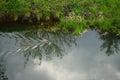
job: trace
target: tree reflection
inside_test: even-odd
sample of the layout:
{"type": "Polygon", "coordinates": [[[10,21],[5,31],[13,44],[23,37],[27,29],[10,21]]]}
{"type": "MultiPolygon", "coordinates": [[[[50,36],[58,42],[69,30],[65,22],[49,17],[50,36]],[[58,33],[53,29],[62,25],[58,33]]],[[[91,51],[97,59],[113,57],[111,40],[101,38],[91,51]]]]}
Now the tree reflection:
{"type": "Polygon", "coordinates": [[[62,58],[65,53],[64,53],[66,48],[70,48],[72,44],[73,45],[77,44],[75,42],[76,39],[71,36],[73,35],[65,34],[64,34],[60,32],[55,33],[51,32],[42,31],[37,29],[38,30],[35,30],[31,32],[20,33],[16,33],[16,36],[18,36],[16,39],[18,43],[19,41],[20,47],[21,49],[16,50],[18,51],[22,51],[22,52],[26,58],[26,61],[28,61],[30,56],[39,58],[39,60],[42,60],[43,57],[46,57],[46,59],[50,59],[55,56],[59,58],[62,58]],[[20,39],[21,37],[21,41],[20,39]]]}
{"type": "Polygon", "coordinates": [[[5,67],[3,63],[4,63],[3,56],[0,56],[0,80],[8,80],[7,76],[5,74],[5,67]]]}
{"type": "Polygon", "coordinates": [[[120,49],[119,43],[120,45],[120,36],[118,36],[114,33],[107,33],[107,32],[103,34],[100,32],[100,39],[103,40],[103,44],[101,46],[101,50],[107,50],[105,51],[108,56],[113,55],[111,54],[118,53],[120,49]]]}

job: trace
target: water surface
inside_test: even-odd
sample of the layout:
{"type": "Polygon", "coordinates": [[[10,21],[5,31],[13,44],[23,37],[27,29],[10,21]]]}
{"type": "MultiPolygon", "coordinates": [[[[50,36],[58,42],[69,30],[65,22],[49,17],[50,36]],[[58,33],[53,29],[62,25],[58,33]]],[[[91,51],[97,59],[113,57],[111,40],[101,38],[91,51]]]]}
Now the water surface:
{"type": "Polygon", "coordinates": [[[33,26],[29,29],[25,29],[17,27],[17,28],[18,29],[9,27],[8,30],[4,29],[1,29],[0,36],[0,80],[120,80],[120,63],[119,65],[120,57],[119,45],[120,43],[120,38],[114,34],[110,33],[111,34],[102,34],[99,32],[94,30],[90,30],[82,35],[83,36],[73,36],[69,34],[63,34],[59,32],[55,33],[49,32],[44,31],[33,26]]]}

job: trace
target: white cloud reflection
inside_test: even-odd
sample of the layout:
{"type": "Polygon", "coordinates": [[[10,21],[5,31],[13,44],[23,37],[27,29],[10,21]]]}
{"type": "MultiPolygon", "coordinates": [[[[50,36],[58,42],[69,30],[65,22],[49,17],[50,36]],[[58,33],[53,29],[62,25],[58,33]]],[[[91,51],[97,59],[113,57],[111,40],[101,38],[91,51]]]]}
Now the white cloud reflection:
{"type": "MultiPolygon", "coordinates": [[[[13,77],[9,80],[120,80],[120,72],[115,66],[117,65],[113,64],[112,65],[112,61],[116,59],[117,56],[112,56],[115,58],[108,58],[103,55],[104,56],[96,55],[92,56],[88,56],[88,59],[82,50],[81,51],[81,52],[76,54],[76,52],[75,51],[71,51],[68,55],[66,55],[61,59],[56,59],[56,58],[52,60],[48,61],[47,60],[43,60],[41,64],[38,63],[40,62],[38,58],[32,59],[29,61],[25,68],[23,67],[21,59],[22,57],[18,56],[21,58],[16,57],[15,59],[15,56],[10,58],[7,66],[9,67],[7,71],[9,71],[9,76],[11,76],[13,77]],[[91,57],[91,61],[90,59],[91,57]],[[17,64],[18,63],[20,64],[17,64]]],[[[86,53],[87,55],[87,52],[86,53]]]]}
{"type": "Polygon", "coordinates": [[[104,54],[104,52],[98,50],[101,43],[95,36],[96,36],[96,32],[94,35],[87,33],[86,32],[86,36],[82,35],[84,36],[80,39],[80,43],[78,40],[78,44],[81,46],[77,48],[74,46],[73,45],[72,49],[68,50],[67,51],[68,54],[64,55],[62,59],[53,58],[52,60],[47,60],[43,59],[41,63],[38,58],[32,59],[30,59],[26,66],[25,68],[24,66],[24,57],[19,55],[15,55],[8,58],[6,62],[7,70],[6,72],[9,78],[9,80],[120,80],[120,65],[119,63],[120,59],[120,55],[113,55],[109,57],[104,54]],[[91,46],[92,44],[92,48],[91,46]]]}
{"type": "Polygon", "coordinates": [[[41,70],[47,72],[48,72],[49,76],[50,76],[55,80],[62,80],[60,79],[65,80],[86,80],[87,77],[86,74],[78,72],[75,72],[65,68],[62,66],[61,67],[59,63],[59,66],[56,62],[56,65],[55,63],[53,64],[52,62],[46,61],[42,61],[42,64],[40,65],[34,65],[34,70],[36,70],[36,72],[41,72],[41,70]]]}

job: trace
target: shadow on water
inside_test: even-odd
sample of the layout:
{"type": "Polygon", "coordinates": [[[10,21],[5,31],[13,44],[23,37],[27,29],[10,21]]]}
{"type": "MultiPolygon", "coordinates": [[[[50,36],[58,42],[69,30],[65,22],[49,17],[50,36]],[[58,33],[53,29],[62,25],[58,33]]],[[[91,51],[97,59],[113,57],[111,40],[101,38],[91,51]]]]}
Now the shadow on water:
{"type": "Polygon", "coordinates": [[[108,55],[109,56],[114,54],[115,53],[119,53],[120,49],[120,45],[119,47],[120,43],[120,36],[117,35],[113,33],[105,33],[103,34],[99,32],[100,36],[100,38],[103,42],[103,43],[100,48],[101,50],[105,50],[106,55],[108,55]]]}
{"type": "Polygon", "coordinates": [[[21,27],[16,25],[12,27],[10,25],[8,29],[7,27],[6,29],[6,26],[0,30],[3,32],[6,32],[3,34],[4,33],[0,33],[0,35],[6,37],[10,38],[15,39],[18,48],[16,49],[7,51],[7,53],[5,52],[4,56],[19,54],[17,53],[23,54],[26,59],[26,63],[25,61],[26,64],[27,62],[28,61],[30,57],[35,58],[37,57],[38,58],[41,60],[42,60],[42,57],[46,57],[46,59],[50,59],[54,56],[59,57],[57,58],[62,58],[65,53],[64,54],[62,53],[66,51],[63,49],[67,48],[65,47],[70,48],[72,44],[76,45],[75,38],[70,34],[64,34],[60,32],[50,32],[39,29],[39,26],[35,26],[29,27],[29,26],[24,29],[24,26],[21,27]],[[7,31],[5,30],[7,29],[7,31]],[[13,33],[10,33],[11,32],[13,33]]]}
{"type": "Polygon", "coordinates": [[[4,24],[6,25],[0,25],[0,32],[18,32],[32,30],[39,28],[37,26],[36,28],[33,24],[33,26],[29,25],[25,26],[27,25],[23,25],[13,24],[14,25],[8,24],[4,24]]]}
{"type": "Polygon", "coordinates": [[[42,57],[44,56],[47,58],[45,59],[50,59],[54,56],[59,57],[57,58],[62,58],[64,55],[65,50],[63,50],[67,47],[70,48],[72,44],[73,45],[74,44],[75,46],[75,38],[71,38],[74,36],[67,34],[63,34],[60,32],[55,33],[49,32],[38,30],[31,33],[32,32],[29,32],[24,34],[24,39],[22,36],[22,39],[20,43],[20,46],[24,48],[24,55],[26,58],[28,60],[30,56],[35,57],[33,58],[38,57],[41,61],[42,59],[42,57]]]}
{"type": "MultiPolygon", "coordinates": [[[[41,26],[33,25],[34,26],[28,25],[29,26],[23,25],[18,25],[14,24],[16,25],[3,25],[0,27],[0,31],[3,32],[10,32],[8,33],[12,32],[13,34],[14,35],[9,35],[7,34],[3,36],[7,36],[6,35],[9,37],[11,36],[11,38],[15,38],[16,39],[16,43],[19,42],[20,44],[20,48],[13,52],[16,53],[17,53],[21,51],[24,52],[24,56],[28,58],[31,54],[34,57],[39,56],[39,59],[43,58],[42,57],[42,53],[46,54],[47,58],[48,57],[47,59],[51,57],[47,56],[51,54],[58,56],[58,57],[62,57],[63,55],[62,53],[65,48],[64,47],[66,46],[70,48],[71,44],[75,44],[76,45],[75,37],[74,39],[73,36],[69,34],[63,34],[60,32],[51,32],[45,31],[40,29],[41,26]]],[[[118,53],[119,49],[120,39],[120,37],[118,36],[113,33],[107,33],[103,34],[100,32],[98,32],[101,40],[103,41],[103,43],[100,48],[101,50],[105,50],[105,53],[109,56],[115,53],[118,53]]],[[[0,35],[2,35],[1,33],[0,35]]]]}
{"type": "MultiPolygon", "coordinates": [[[[73,75],[74,74],[71,70],[79,72],[79,70],[83,70],[84,73],[85,71],[87,75],[90,69],[93,73],[94,71],[93,67],[94,68],[95,68],[97,73],[101,73],[101,69],[100,72],[97,72],[101,66],[104,68],[103,71],[107,70],[106,66],[103,66],[106,64],[108,67],[107,60],[103,58],[104,56],[105,55],[97,54],[98,53],[105,53],[109,56],[115,53],[120,53],[118,52],[120,48],[119,46],[120,42],[120,37],[112,33],[103,34],[99,32],[92,30],[94,31],[91,30],[80,38],[81,37],[76,37],[70,34],[64,34],[60,32],[50,32],[39,29],[40,28],[35,26],[29,27],[29,26],[24,29],[23,27],[17,26],[19,27],[13,28],[11,27],[7,28],[1,29],[0,36],[0,44],[2,44],[2,46],[0,46],[0,80],[8,80],[6,75],[5,72],[10,75],[10,76],[7,77],[11,77],[11,74],[16,77],[16,73],[14,73],[14,71],[20,73],[25,77],[24,74],[28,74],[30,70],[31,70],[36,66],[37,71],[39,71],[39,66],[33,64],[34,65],[31,64],[33,63],[33,62],[29,60],[34,60],[39,59],[40,62],[39,63],[42,67],[43,69],[47,70],[48,67],[48,69],[47,73],[51,72],[49,70],[49,65],[52,71],[53,68],[53,73],[56,68],[59,68],[59,65],[64,67],[57,70],[53,76],[56,74],[60,75],[59,70],[64,77],[63,71],[65,70],[66,72],[68,71],[65,76],[67,75],[68,76],[69,73],[73,75]],[[24,64],[26,67],[27,71],[26,73],[22,73],[24,72],[24,67],[23,69],[17,66],[23,66],[21,65],[24,64]],[[51,60],[56,60],[55,65],[50,63],[49,61],[53,61],[51,60]],[[6,68],[8,69],[7,71],[3,63],[6,63],[8,67],[6,68]],[[61,63],[57,62],[58,59],[62,60],[61,61],[61,63]],[[33,66],[28,69],[28,67],[26,66],[31,66],[31,65],[33,66]],[[20,59],[25,59],[25,62],[23,61],[20,59]],[[100,49],[102,50],[100,51],[96,51],[100,49]],[[21,64],[19,61],[21,60],[21,64]],[[17,69],[13,69],[17,67],[17,69]],[[6,31],[5,29],[6,29],[8,30],[6,31]],[[40,63],[43,62],[43,64],[40,63]],[[12,67],[9,66],[13,65],[12,66],[12,67]],[[22,69],[23,71],[23,72],[21,71],[22,69]],[[69,69],[70,67],[70,71],[69,69]]],[[[77,75],[75,72],[75,77],[73,80],[75,80],[77,75]]],[[[21,79],[13,79],[16,80],[21,80],[22,77],[19,78],[21,79]]],[[[61,80],[63,77],[59,79],[56,80],[61,80]]],[[[45,80],[53,80],[48,78],[48,79],[45,80]]],[[[46,78],[46,75],[42,76],[46,78]]],[[[80,78],[76,80],[80,80],[82,78],[80,78]]],[[[90,80],[85,78],[84,80],[90,80]]],[[[62,80],[68,80],[67,78],[65,79],[62,80]]],[[[107,72],[109,73],[109,69],[107,72]]],[[[29,77],[31,78],[31,74],[29,77]]],[[[85,76],[88,78],[90,77],[85,76]]],[[[40,78],[36,79],[39,80],[40,78]]],[[[107,57],[107,56],[105,57],[106,59],[107,57]]],[[[20,76],[19,73],[18,76],[20,76]]],[[[38,75],[37,75],[38,77],[40,76],[38,75]]],[[[101,79],[102,78],[98,79],[101,80],[101,79]]],[[[24,79],[22,80],[27,80],[25,79],[24,79]]],[[[78,76],[79,78],[79,73],[78,76]]]]}
{"type": "MultiPolygon", "coordinates": [[[[5,26],[0,27],[0,31],[6,33],[3,36],[6,36],[11,38],[15,38],[17,44],[19,44],[19,48],[15,50],[14,49],[11,53],[11,51],[8,51],[9,55],[10,53],[14,54],[19,53],[23,53],[26,58],[26,61],[28,61],[30,56],[35,57],[33,58],[38,57],[41,61],[43,55],[46,56],[46,59],[50,59],[53,55],[58,57],[61,58],[62,58],[63,54],[61,53],[65,52],[64,48],[70,48],[73,44],[77,46],[76,41],[76,40],[73,35],[69,34],[64,34],[60,32],[51,32],[45,31],[40,29],[40,26],[34,26],[36,25],[30,26],[28,25],[29,26],[25,27],[26,25],[20,26],[22,25],[17,26],[19,25],[10,26],[12,25],[7,25],[7,27],[5,26]],[[12,35],[6,34],[9,33],[11,32],[13,33],[12,35]]],[[[104,42],[103,43],[100,48],[102,51],[105,50],[105,53],[109,56],[115,53],[119,53],[118,52],[120,48],[119,46],[120,42],[120,37],[116,35],[113,33],[107,33],[103,34],[100,32],[98,32],[99,34],[100,39],[104,42]]],[[[2,33],[0,34],[1,36],[2,34],[2,33]]]]}
{"type": "Polygon", "coordinates": [[[3,62],[4,62],[2,59],[2,57],[0,57],[0,80],[8,80],[8,79],[5,73],[6,70],[3,62]]]}
{"type": "MultiPolygon", "coordinates": [[[[30,58],[34,59],[38,58],[40,62],[39,64],[41,64],[43,58],[47,59],[45,60],[49,60],[53,58],[54,58],[54,56],[60,59],[64,56],[66,47],[67,48],[70,48],[73,44],[76,45],[75,39],[72,35],[68,34],[64,34],[60,32],[50,32],[39,29],[40,28],[35,26],[29,27],[29,26],[25,28],[24,26],[16,26],[16,24],[13,28],[12,26],[6,27],[0,27],[0,40],[4,43],[1,45],[6,45],[4,47],[0,46],[0,59],[5,60],[11,56],[18,55],[16,54],[21,54],[25,57],[24,64],[25,67],[30,59],[30,58]],[[7,40],[9,41],[6,41],[7,40]],[[7,42],[9,43],[6,43],[7,42]]],[[[6,74],[4,73],[6,73],[5,69],[6,70],[4,65],[0,63],[0,80],[8,80],[6,74]]],[[[4,61],[0,61],[3,62],[4,64],[4,61]]],[[[1,44],[1,41],[0,43],[1,44]]]]}

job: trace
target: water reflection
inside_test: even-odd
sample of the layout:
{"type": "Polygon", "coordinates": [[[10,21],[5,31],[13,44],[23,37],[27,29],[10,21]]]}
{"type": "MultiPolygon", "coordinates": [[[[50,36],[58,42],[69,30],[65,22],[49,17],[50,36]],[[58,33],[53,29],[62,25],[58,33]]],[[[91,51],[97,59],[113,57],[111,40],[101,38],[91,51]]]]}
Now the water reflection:
{"type": "MultiPolygon", "coordinates": [[[[10,55],[14,55],[20,53],[22,53],[26,59],[26,63],[25,61],[26,64],[29,59],[29,57],[38,58],[41,60],[42,60],[42,57],[47,57],[45,58],[49,60],[54,56],[55,56],[59,58],[62,58],[64,54],[62,53],[65,52],[65,48],[69,48],[72,46],[70,45],[76,44],[75,39],[72,35],[67,34],[63,34],[60,32],[52,33],[54,32],[48,32],[36,29],[35,28],[32,32],[30,31],[17,32],[7,33],[0,33],[2,35],[0,36],[4,38],[13,39],[15,41],[13,47],[17,47],[16,48],[12,48],[12,49],[5,50],[4,54],[6,54],[6,56],[10,55]]],[[[9,44],[8,46],[10,46],[9,44]]]]}
{"type": "Polygon", "coordinates": [[[119,53],[120,49],[120,45],[119,47],[120,43],[120,36],[117,35],[113,33],[107,33],[101,34],[100,32],[100,39],[103,40],[103,43],[100,48],[102,49],[100,50],[105,50],[105,53],[109,56],[115,53],[119,53]]]}
{"type": "Polygon", "coordinates": [[[29,57],[29,56],[33,56],[34,58],[37,57],[41,60],[43,59],[41,58],[45,56],[46,58],[46,59],[50,60],[53,56],[55,56],[59,58],[62,58],[64,54],[62,53],[65,52],[65,48],[67,47],[68,48],[72,47],[70,46],[72,45],[76,43],[75,40],[76,39],[71,37],[73,36],[71,35],[66,34],[66,35],[59,32],[58,33],[54,33],[43,31],[38,30],[31,33],[32,32],[29,32],[24,34],[24,37],[28,39],[21,40],[20,45],[21,47],[25,47],[25,45],[27,45],[27,49],[24,51],[24,55],[27,59],[28,61],[29,57]],[[40,42],[41,40],[41,44],[40,42]],[[73,44],[71,44],[72,42],[73,44]]]}
{"type": "MultiPolygon", "coordinates": [[[[113,37],[109,37],[112,35],[108,34],[104,35],[100,35],[97,31],[91,30],[86,33],[81,37],[77,36],[79,37],[76,38],[68,34],[63,34],[59,32],[55,33],[48,32],[41,30],[35,29],[32,31],[30,30],[18,32],[16,31],[11,33],[7,32],[1,32],[0,35],[0,59],[6,60],[4,61],[0,61],[4,63],[3,67],[6,66],[4,71],[3,69],[3,71],[6,76],[7,74],[8,80],[120,80],[120,66],[119,64],[120,58],[119,54],[110,56],[109,57],[105,55],[104,49],[107,49],[109,43],[113,42],[111,45],[113,48],[115,44],[119,45],[119,39],[120,38],[116,39],[115,35],[114,37],[116,40],[109,40],[113,38],[113,37]],[[104,45],[105,43],[105,48],[100,45],[103,45],[104,45]],[[101,47],[104,50],[100,50],[100,47],[101,47]],[[107,41],[111,41],[109,42],[107,44],[107,41]],[[118,41],[117,42],[117,43],[114,42],[118,41]]],[[[118,53],[120,52],[119,50],[118,53]]]]}
{"type": "Polygon", "coordinates": [[[2,57],[4,56],[0,57],[0,80],[8,80],[7,75],[6,77],[5,71],[6,71],[3,58],[2,57]]]}

